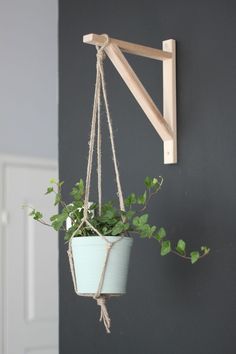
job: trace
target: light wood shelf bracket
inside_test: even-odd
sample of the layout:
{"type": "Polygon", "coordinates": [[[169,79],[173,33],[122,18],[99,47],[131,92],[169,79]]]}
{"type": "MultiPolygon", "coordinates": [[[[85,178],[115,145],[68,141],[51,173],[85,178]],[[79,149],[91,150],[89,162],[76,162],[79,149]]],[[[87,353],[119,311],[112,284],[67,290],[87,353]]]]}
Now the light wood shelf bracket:
{"type": "MultiPolygon", "coordinates": [[[[116,39],[110,38],[108,45],[104,49],[107,55],[117,70],[155,129],[163,141],[164,155],[164,164],[172,164],[177,163],[177,135],[176,112],[176,63],[175,40],[171,39],[162,42],[162,50],[123,41],[116,39]],[[126,59],[122,52],[142,56],[153,59],[159,60],[163,62],[163,115],[159,110],[147,91],[126,59]]],[[[106,39],[105,35],[88,34],[83,37],[83,43],[101,46],[105,43],[106,39]]]]}

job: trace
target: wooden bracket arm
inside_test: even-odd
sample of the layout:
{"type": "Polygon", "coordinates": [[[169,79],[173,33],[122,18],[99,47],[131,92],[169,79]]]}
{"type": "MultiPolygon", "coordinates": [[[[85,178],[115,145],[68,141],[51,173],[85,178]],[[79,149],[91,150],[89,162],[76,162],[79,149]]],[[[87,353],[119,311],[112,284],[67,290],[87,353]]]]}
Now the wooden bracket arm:
{"type": "MultiPolygon", "coordinates": [[[[112,38],[109,38],[111,42],[116,45],[124,52],[145,57],[152,59],[161,60],[161,61],[172,58],[172,53],[168,51],[165,51],[154,48],[149,47],[124,41],[112,38]]],[[[83,41],[84,43],[96,45],[101,46],[105,43],[106,39],[103,35],[99,35],[91,33],[83,36],[83,41]]]]}
{"type": "MultiPolygon", "coordinates": [[[[164,51],[139,45],[110,38],[109,44],[104,49],[106,53],[133,95],[160,136],[164,143],[164,163],[176,163],[177,159],[176,146],[176,106],[175,83],[175,41],[171,40],[163,42],[163,46],[168,49],[164,51]],[[163,61],[163,104],[164,118],[150,96],[123,54],[121,50],[122,49],[126,52],[151,58],[157,59],[163,61]]],[[[83,37],[84,42],[101,46],[105,42],[105,37],[101,35],[90,34],[83,37]]]]}
{"type": "Polygon", "coordinates": [[[105,51],[115,67],[126,84],[139,104],[162,139],[163,141],[172,139],[172,134],[168,126],[168,123],[163,119],[162,115],[158,109],[150,96],[142,84],[124,56],[119,48],[115,45],[111,43],[105,49],[105,51]]]}

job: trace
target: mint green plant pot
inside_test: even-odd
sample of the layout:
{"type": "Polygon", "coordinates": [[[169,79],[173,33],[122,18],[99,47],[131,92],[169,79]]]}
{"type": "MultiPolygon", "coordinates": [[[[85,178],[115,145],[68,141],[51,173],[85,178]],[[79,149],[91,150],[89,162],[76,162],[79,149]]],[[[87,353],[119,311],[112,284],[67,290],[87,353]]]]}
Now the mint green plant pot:
{"type": "MultiPolygon", "coordinates": [[[[86,236],[82,237],[74,237],[72,240],[72,251],[77,288],[80,295],[93,294],[97,293],[98,286],[106,255],[107,243],[99,236],[86,236]]],[[[125,237],[115,244],[113,246],[110,252],[101,294],[109,294],[118,295],[126,293],[126,287],[131,247],[133,243],[133,238],[129,237],[125,237]]],[[[106,239],[112,242],[116,241],[118,236],[106,236],[106,239]]]]}

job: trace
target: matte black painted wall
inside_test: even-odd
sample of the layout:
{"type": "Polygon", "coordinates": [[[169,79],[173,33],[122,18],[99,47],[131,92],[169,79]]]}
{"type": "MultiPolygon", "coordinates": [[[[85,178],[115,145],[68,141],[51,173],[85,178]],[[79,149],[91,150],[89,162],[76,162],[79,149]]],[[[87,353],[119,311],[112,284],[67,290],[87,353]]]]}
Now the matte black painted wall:
{"type": "MultiPolygon", "coordinates": [[[[163,165],[162,145],[160,139],[122,81],[115,69],[107,59],[106,66],[107,83],[114,124],[122,179],[125,193],[141,191],[145,175],[162,175],[165,179],[165,184],[157,199],[150,204],[151,220],[157,224],[165,226],[171,239],[185,238],[193,249],[206,243],[213,249],[209,257],[193,266],[173,256],[160,257],[156,241],[136,240],[133,250],[127,295],[117,300],[112,300],[109,307],[113,319],[111,335],[107,336],[102,325],[98,323],[98,308],[92,300],[78,297],[73,291],[64,242],[60,240],[60,354],[213,354],[235,354],[236,306],[236,235],[235,230],[236,216],[236,108],[236,3],[232,1],[147,0],[143,1],[92,1],[60,0],[60,178],[66,182],[65,194],[67,198],[69,189],[80,176],[84,177],[87,157],[87,142],[91,115],[95,74],[95,47],[82,44],[82,35],[90,32],[101,33],[106,32],[115,37],[160,48],[162,40],[172,38],[177,39],[178,135],[178,164],[173,166],[163,165]]],[[[129,57],[130,61],[161,108],[162,90],[161,63],[137,57],[129,57]]],[[[107,144],[104,150],[104,186],[106,198],[113,197],[114,177],[110,161],[110,151],[107,144]]]]}

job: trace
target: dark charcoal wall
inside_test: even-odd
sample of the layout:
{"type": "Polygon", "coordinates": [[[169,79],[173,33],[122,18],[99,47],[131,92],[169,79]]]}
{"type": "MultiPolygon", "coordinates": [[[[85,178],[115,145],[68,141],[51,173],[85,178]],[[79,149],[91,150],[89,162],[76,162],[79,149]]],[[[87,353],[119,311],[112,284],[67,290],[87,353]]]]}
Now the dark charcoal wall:
{"type": "MultiPolygon", "coordinates": [[[[92,1],[60,0],[60,178],[66,181],[65,197],[74,182],[85,173],[95,73],[95,47],[82,44],[82,35],[90,32],[101,33],[107,32],[114,37],[160,48],[162,40],[172,38],[177,39],[178,137],[178,165],[163,166],[162,145],[160,139],[139,107],[114,68],[107,59],[106,66],[107,84],[114,123],[122,180],[125,193],[142,191],[143,180],[146,175],[162,175],[165,179],[165,184],[157,199],[150,204],[151,222],[165,226],[171,239],[185,238],[193,249],[206,243],[212,250],[210,256],[193,266],[174,256],[160,257],[158,247],[155,241],[135,239],[129,276],[128,293],[124,297],[110,302],[110,309],[113,319],[111,335],[106,336],[102,325],[98,323],[98,309],[92,300],[77,297],[73,292],[64,243],[60,240],[60,354],[158,354],[235,354],[236,298],[236,236],[235,232],[236,188],[236,121],[235,117],[236,71],[236,3],[232,1],[147,0],[143,1],[92,1]]],[[[161,63],[137,57],[129,57],[130,61],[151,93],[160,103],[162,98],[161,63]]],[[[114,177],[110,161],[110,151],[107,142],[103,152],[104,160],[104,186],[106,199],[113,196],[114,177]]]]}

